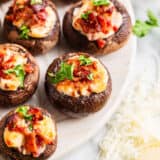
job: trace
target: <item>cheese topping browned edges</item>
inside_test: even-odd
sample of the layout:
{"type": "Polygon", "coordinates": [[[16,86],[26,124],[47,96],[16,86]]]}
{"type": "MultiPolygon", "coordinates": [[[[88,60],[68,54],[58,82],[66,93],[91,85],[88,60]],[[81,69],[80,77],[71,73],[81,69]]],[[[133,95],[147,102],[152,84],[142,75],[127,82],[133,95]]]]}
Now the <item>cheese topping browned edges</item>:
{"type": "MultiPolygon", "coordinates": [[[[87,37],[89,41],[94,41],[101,40],[107,38],[112,35],[119,30],[119,29],[123,22],[122,16],[120,12],[118,12],[116,8],[112,2],[108,0],[83,0],[82,3],[83,3],[81,7],[75,8],[73,12],[73,20],[72,25],[74,28],[74,29],[78,31],[82,34],[87,37]],[[108,1],[110,2],[106,4],[108,5],[99,3],[99,5],[95,5],[95,2],[99,1],[108,1]]],[[[103,49],[103,46],[99,45],[100,49],[102,47],[103,49]]]]}
{"type": "Polygon", "coordinates": [[[10,9],[10,11],[6,17],[9,21],[11,21],[13,25],[19,29],[20,34],[20,38],[24,39],[28,39],[29,37],[38,38],[43,38],[48,36],[51,32],[55,25],[57,20],[55,11],[48,5],[47,4],[46,5],[44,0],[14,0],[14,3],[10,9]]]}
{"type": "Polygon", "coordinates": [[[26,75],[27,74],[33,72],[33,68],[31,64],[28,62],[28,58],[25,56],[28,55],[20,52],[19,53],[17,49],[13,44],[13,47],[8,47],[5,45],[0,45],[0,89],[4,90],[5,91],[15,91],[19,88],[23,88],[24,86],[24,79],[26,75]]]}
{"type": "Polygon", "coordinates": [[[3,136],[4,137],[4,141],[5,143],[8,147],[16,149],[21,153],[25,155],[31,155],[34,157],[39,157],[45,150],[47,145],[52,145],[56,137],[56,133],[55,124],[54,124],[50,115],[42,113],[42,112],[39,108],[26,106],[21,106],[15,110],[13,114],[8,117],[3,136]]]}
{"type": "Polygon", "coordinates": [[[93,57],[89,57],[85,55],[75,55],[77,56],[70,57],[67,61],[63,62],[63,64],[57,73],[52,75],[51,73],[49,74],[51,77],[51,81],[55,84],[56,88],[58,91],[70,96],[76,97],[83,96],[88,96],[93,93],[98,93],[102,92],[106,89],[109,76],[108,77],[108,73],[104,67],[99,61],[99,60],[93,57]]]}

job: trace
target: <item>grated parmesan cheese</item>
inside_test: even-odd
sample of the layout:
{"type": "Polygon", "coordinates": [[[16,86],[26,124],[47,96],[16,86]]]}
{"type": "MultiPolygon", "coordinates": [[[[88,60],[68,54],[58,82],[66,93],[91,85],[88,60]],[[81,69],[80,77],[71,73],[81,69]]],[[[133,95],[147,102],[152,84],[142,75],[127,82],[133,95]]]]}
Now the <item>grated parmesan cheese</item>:
{"type": "MultiPolygon", "coordinates": [[[[159,148],[157,150],[158,152],[160,148],[160,129],[159,125],[160,117],[160,87],[154,87],[154,89],[143,87],[142,80],[141,83],[137,83],[125,99],[120,106],[120,111],[117,112],[113,118],[107,125],[107,134],[100,144],[99,160],[142,160],[144,159],[140,156],[144,154],[147,149],[150,150],[150,148],[159,148]]],[[[145,154],[148,156],[149,153],[145,154]]],[[[154,160],[154,158],[151,159],[154,160]]]]}

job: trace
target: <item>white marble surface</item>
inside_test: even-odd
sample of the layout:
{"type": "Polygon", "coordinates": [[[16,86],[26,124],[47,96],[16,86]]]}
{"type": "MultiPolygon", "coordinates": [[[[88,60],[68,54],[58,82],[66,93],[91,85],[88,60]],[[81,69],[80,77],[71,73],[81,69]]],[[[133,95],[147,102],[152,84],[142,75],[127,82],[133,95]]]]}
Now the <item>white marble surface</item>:
{"type": "MultiPolygon", "coordinates": [[[[131,79],[131,84],[133,83],[132,78],[139,77],[143,78],[145,81],[146,85],[143,86],[147,87],[145,86],[151,86],[147,84],[152,84],[157,83],[160,79],[160,45],[159,41],[160,33],[160,29],[155,29],[146,37],[142,39],[138,39],[138,46],[136,59],[135,63],[135,67],[132,72],[133,72],[131,79]]],[[[98,144],[99,142],[103,137],[106,131],[104,126],[96,135],[87,142],[79,147],[75,149],[64,157],[65,158],[61,158],[61,160],[95,160],[97,159],[98,151],[98,144]]],[[[133,7],[135,12],[136,18],[145,19],[146,17],[146,13],[147,9],[150,9],[154,11],[160,18],[160,1],[158,0],[152,0],[154,1],[148,0],[132,0],[133,7]]],[[[99,124],[94,124],[97,125],[99,124]]]]}

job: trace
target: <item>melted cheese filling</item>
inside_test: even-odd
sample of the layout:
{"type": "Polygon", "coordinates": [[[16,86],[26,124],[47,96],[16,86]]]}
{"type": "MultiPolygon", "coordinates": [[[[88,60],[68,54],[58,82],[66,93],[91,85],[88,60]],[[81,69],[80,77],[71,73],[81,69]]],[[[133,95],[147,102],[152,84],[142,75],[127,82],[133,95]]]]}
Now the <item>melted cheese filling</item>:
{"type": "Polygon", "coordinates": [[[45,116],[43,120],[36,123],[38,124],[34,125],[34,129],[38,129],[43,136],[43,138],[44,136],[46,140],[54,139],[56,135],[55,129],[55,125],[53,123],[52,119],[49,117],[45,116]]]}
{"type": "Polygon", "coordinates": [[[16,148],[20,149],[21,147],[24,143],[24,135],[18,132],[13,131],[9,131],[8,128],[5,128],[4,133],[4,140],[7,146],[10,147],[16,148]]]}
{"type": "MultiPolygon", "coordinates": [[[[78,8],[75,8],[73,12],[73,20],[72,25],[75,30],[79,31],[82,35],[86,36],[89,41],[94,41],[99,39],[103,39],[107,38],[115,33],[116,32],[112,29],[110,29],[109,28],[108,33],[99,32],[91,33],[85,33],[83,30],[81,25],[77,23],[77,20],[82,17],[80,16],[87,11],[94,11],[93,8],[94,7],[92,1],[85,0],[82,6],[83,7],[78,8]]],[[[122,16],[115,8],[113,12],[110,16],[108,16],[106,20],[107,20],[111,21],[111,25],[117,27],[115,28],[120,28],[121,24],[122,26],[123,20],[122,16]]],[[[114,7],[114,5],[111,1],[108,7],[107,5],[108,9],[114,7]]]]}
{"type": "Polygon", "coordinates": [[[52,8],[48,6],[48,7],[45,8],[46,11],[48,16],[47,17],[45,22],[44,25],[40,26],[37,25],[31,26],[29,34],[30,37],[37,38],[43,38],[48,36],[53,29],[56,23],[57,19],[56,15],[52,8]]]}
{"type": "MultiPolygon", "coordinates": [[[[14,60],[9,62],[9,64],[13,68],[18,65],[25,65],[27,62],[27,58],[23,55],[19,53],[18,53],[11,48],[7,48],[6,50],[5,48],[5,51],[2,49],[4,53],[4,57],[2,62],[1,63],[5,65],[5,63],[8,63],[8,62],[12,57],[13,55],[14,59],[14,60]]],[[[19,80],[16,76],[16,75],[11,73],[9,74],[10,78],[8,79],[6,79],[2,77],[0,77],[0,89],[7,91],[16,91],[20,85],[20,81],[19,80]]],[[[2,70],[3,73],[6,70],[2,70]]],[[[0,51],[1,53],[1,49],[0,47],[0,51]]]]}
{"type": "MultiPolygon", "coordinates": [[[[57,19],[56,14],[53,9],[49,6],[48,5],[45,9],[45,10],[47,14],[47,16],[43,24],[38,24],[38,23],[34,25],[32,25],[29,27],[29,31],[28,35],[33,38],[43,38],[48,36],[53,29],[56,23],[57,19]]],[[[25,25],[26,22],[21,18],[17,19],[19,20],[14,20],[13,23],[13,25],[17,27],[17,28],[21,28],[22,25],[25,25]]]]}
{"type": "MultiPolygon", "coordinates": [[[[60,82],[56,85],[56,87],[58,91],[70,96],[78,97],[81,96],[88,96],[93,93],[98,93],[102,92],[107,88],[108,78],[109,78],[108,73],[104,67],[96,58],[91,57],[89,58],[93,61],[91,62],[96,62],[98,68],[91,71],[93,75],[93,80],[89,81],[82,82],[80,81],[73,81],[67,80],[60,82]]],[[[77,60],[79,56],[75,56],[71,58],[77,60]]]]}
{"type": "MultiPolygon", "coordinates": [[[[11,131],[6,127],[3,135],[5,144],[9,147],[18,149],[21,152],[25,155],[27,155],[31,154],[31,153],[27,151],[28,150],[24,147],[25,145],[25,139],[27,135],[24,135],[23,133],[16,131],[11,131]]],[[[43,116],[43,120],[36,122],[36,123],[33,127],[33,129],[37,129],[46,141],[48,140],[49,141],[54,140],[56,136],[56,129],[54,124],[51,118],[47,116],[43,116]]],[[[27,131],[28,129],[28,135],[31,134],[31,131],[29,131],[29,127],[26,123],[24,119],[20,119],[17,123],[18,126],[26,128],[27,131]]],[[[43,145],[39,146],[38,151],[39,155],[44,152],[45,148],[46,150],[46,146],[45,144],[41,144],[43,145]]]]}

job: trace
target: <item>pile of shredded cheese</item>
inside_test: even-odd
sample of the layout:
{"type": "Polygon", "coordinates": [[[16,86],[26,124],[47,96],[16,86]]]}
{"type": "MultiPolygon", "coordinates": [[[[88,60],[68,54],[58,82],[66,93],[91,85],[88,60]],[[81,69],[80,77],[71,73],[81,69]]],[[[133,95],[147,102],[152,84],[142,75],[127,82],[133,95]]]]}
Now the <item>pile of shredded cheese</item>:
{"type": "MultiPolygon", "coordinates": [[[[147,158],[141,158],[146,149],[156,148],[160,148],[160,124],[159,126],[160,118],[160,87],[156,86],[148,88],[143,86],[143,81],[137,83],[131,90],[119,107],[119,110],[110,121],[107,125],[107,132],[105,137],[100,144],[99,160],[142,160],[147,158]]],[[[154,160],[154,158],[149,159],[154,160]]]]}

